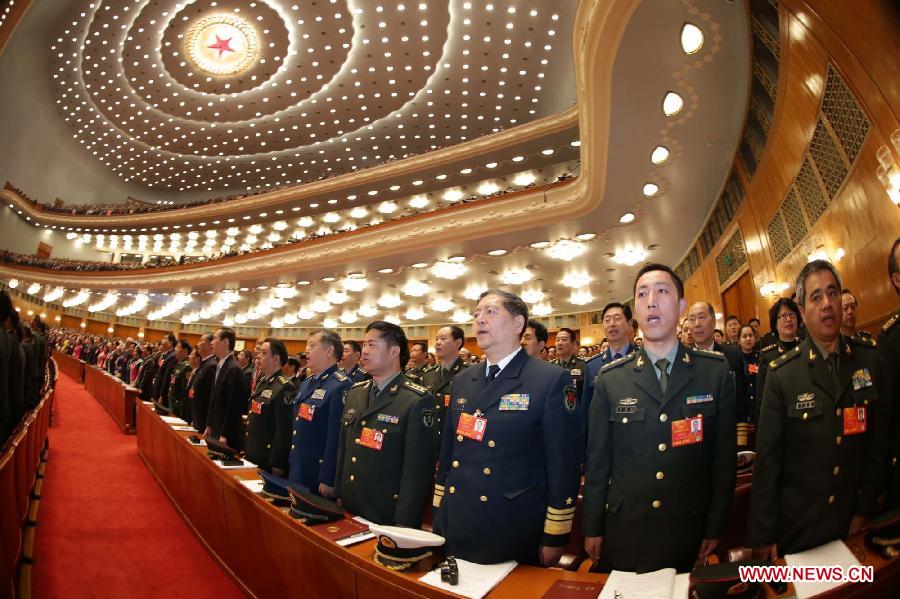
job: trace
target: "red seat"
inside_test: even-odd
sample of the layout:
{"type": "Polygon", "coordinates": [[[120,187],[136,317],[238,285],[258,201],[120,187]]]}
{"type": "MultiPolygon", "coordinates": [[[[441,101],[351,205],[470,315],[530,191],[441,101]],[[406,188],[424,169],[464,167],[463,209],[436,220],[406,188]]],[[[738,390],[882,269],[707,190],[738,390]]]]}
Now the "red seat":
{"type": "Polygon", "coordinates": [[[15,466],[16,446],[14,442],[8,445],[7,451],[0,456],[0,561],[0,596],[14,596],[13,586],[22,546],[22,524],[18,511],[18,505],[15,466]]]}

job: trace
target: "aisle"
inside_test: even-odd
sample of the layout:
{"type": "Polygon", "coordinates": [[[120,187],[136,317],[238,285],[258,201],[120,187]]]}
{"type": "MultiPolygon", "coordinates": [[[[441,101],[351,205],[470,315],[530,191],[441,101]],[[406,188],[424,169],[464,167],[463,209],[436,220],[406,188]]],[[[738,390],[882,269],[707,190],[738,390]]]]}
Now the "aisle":
{"type": "Polygon", "coordinates": [[[135,436],[123,435],[106,411],[78,384],[61,373],[57,386],[54,424],[49,433],[50,455],[46,470],[38,518],[33,576],[33,597],[38,598],[125,597],[132,599],[155,597],[227,598],[244,596],[237,586],[209,555],[182,519],[138,455],[135,436]]]}

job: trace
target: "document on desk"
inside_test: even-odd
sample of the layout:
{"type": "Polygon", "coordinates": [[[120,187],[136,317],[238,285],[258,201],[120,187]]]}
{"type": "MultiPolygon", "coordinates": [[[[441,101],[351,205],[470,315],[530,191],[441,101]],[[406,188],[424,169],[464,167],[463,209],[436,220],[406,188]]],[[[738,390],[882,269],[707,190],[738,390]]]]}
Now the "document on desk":
{"type": "Polygon", "coordinates": [[[247,468],[258,469],[257,465],[250,462],[245,459],[241,459],[241,464],[229,465],[225,465],[219,460],[213,460],[213,464],[214,463],[219,467],[226,470],[247,468]]]}
{"type": "Polygon", "coordinates": [[[240,480],[239,482],[244,486],[248,488],[251,492],[255,493],[259,493],[262,489],[264,485],[264,481],[257,479],[250,480],[240,480]]]}
{"type": "Polygon", "coordinates": [[[192,431],[196,432],[196,430],[193,426],[189,425],[179,425],[173,424],[171,428],[174,430],[179,431],[192,431]]]}
{"type": "Polygon", "coordinates": [[[438,568],[429,572],[420,578],[422,582],[446,591],[474,599],[481,599],[504,579],[516,566],[517,562],[513,561],[503,562],[498,564],[484,565],[457,559],[459,575],[459,584],[455,586],[441,581],[440,569],[438,568]]]}
{"type": "Polygon", "coordinates": [[[169,424],[176,425],[185,425],[188,423],[180,418],[171,416],[159,416],[163,421],[169,424]]]}
{"type": "Polygon", "coordinates": [[[606,581],[598,599],[687,599],[690,582],[690,574],[688,573],[678,575],[675,569],[669,568],[641,574],[613,570],[606,581]]]}
{"type": "MultiPolygon", "coordinates": [[[[845,544],[840,540],[836,540],[819,547],[795,554],[785,554],[785,561],[789,567],[822,567],[841,566],[846,573],[848,567],[861,565],[859,561],[845,544]]],[[[843,581],[794,581],[793,583],[797,599],[803,599],[814,596],[842,585],[843,581]]]]}

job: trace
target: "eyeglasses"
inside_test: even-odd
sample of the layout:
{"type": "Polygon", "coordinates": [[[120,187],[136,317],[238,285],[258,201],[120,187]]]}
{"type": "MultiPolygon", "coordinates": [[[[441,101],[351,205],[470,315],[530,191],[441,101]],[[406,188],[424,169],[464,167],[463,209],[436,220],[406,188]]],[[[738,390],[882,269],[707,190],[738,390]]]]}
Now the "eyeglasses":
{"type": "Polygon", "coordinates": [[[786,312],[786,313],[779,314],[777,318],[782,321],[792,320],[796,320],[797,318],[796,314],[792,312],[786,312]]]}

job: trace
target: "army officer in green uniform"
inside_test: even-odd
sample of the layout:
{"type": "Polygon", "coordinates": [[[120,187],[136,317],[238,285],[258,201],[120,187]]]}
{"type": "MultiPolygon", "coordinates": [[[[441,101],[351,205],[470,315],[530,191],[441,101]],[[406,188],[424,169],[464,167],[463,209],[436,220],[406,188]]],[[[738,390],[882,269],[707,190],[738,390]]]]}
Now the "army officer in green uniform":
{"type": "Polygon", "coordinates": [[[185,395],[190,367],[188,361],[192,348],[186,340],[177,341],[174,349],[175,364],[172,369],[166,397],[167,401],[165,406],[156,401],[155,407],[157,412],[168,414],[178,417],[182,417],[183,403],[185,395]]]}
{"type": "Polygon", "coordinates": [[[423,377],[423,384],[433,393],[436,407],[442,422],[450,399],[450,386],[455,376],[468,366],[459,356],[459,350],[463,347],[465,340],[465,333],[459,326],[453,325],[440,328],[435,337],[435,353],[438,363],[434,368],[426,372],[423,377]]]}
{"type": "Polygon", "coordinates": [[[676,338],[679,314],[685,309],[682,280],[667,266],[650,263],[639,270],[635,283],[635,312],[644,336],[643,348],[603,367],[596,380],[590,412],[582,521],[586,550],[599,569],[645,572],[674,567],[678,572],[690,571],[697,561],[702,563],[715,549],[727,525],[736,476],[735,385],[731,369],[723,354],[684,346],[676,338]]]}
{"type": "Polygon", "coordinates": [[[245,458],[261,468],[279,476],[286,476],[288,469],[288,457],[290,450],[293,410],[292,405],[295,389],[290,380],[282,374],[282,368],[289,358],[285,344],[278,339],[268,338],[261,344],[256,360],[261,376],[250,399],[249,417],[245,442],[245,458]]]}
{"type": "Polygon", "coordinates": [[[348,393],[343,414],[336,476],[337,494],[343,507],[352,513],[377,523],[420,528],[426,499],[432,485],[436,459],[438,416],[431,391],[407,379],[402,371],[409,357],[407,337],[398,325],[378,320],[367,327],[363,344],[362,363],[373,379],[354,384],[348,393]]]}
{"type": "Polygon", "coordinates": [[[850,339],[841,336],[841,282],[835,267],[825,260],[815,260],[803,266],[796,283],[797,299],[809,334],[803,342],[770,364],[762,397],[748,527],[747,543],[758,557],[774,560],[780,554],[801,552],[858,532],[873,511],[886,455],[886,401],[878,396],[874,379],[876,354],[874,342],[863,338],[850,339]]]}

